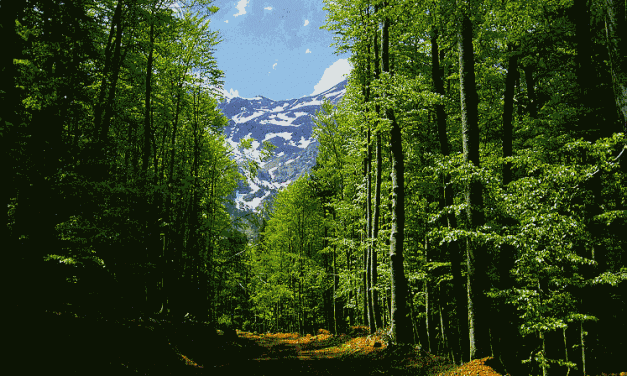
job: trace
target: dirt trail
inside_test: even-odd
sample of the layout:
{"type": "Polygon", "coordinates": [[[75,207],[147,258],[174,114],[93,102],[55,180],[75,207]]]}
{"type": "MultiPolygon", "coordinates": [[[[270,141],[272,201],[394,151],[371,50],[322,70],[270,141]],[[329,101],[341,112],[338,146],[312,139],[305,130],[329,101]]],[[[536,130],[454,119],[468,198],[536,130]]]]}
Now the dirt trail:
{"type": "Polygon", "coordinates": [[[254,351],[248,359],[235,359],[216,368],[222,374],[235,374],[244,373],[248,375],[274,375],[278,372],[284,374],[339,375],[345,376],[354,375],[364,376],[375,375],[418,375],[427,374],[427,368],[431,374],[443,360],[426,357],[419,362],[413,361],[407,357],[398,356],[388,349],[380,337],[354,334],[334,336],[324,332],[314,335],[301,336],[291,333],[265,334],[256,334],[245,332],[238,332],[239,340],[249,344],[254,351]]]}
{"type": "MultiPolygon", "coordinates": [[[[449,363],[444,359],[412,349],[403,353],[387,347],[379,335],[368,335],[368,328],[352,328],[351,333],[334,336],[325,331],[312,335],[301,336],[291,333],[263,334],[239,332],[231,337],[220,335],[202,323],[178,324],[151,319],[119,319],[92,318],[68,311],[47,311],[41,314],[28,314],[24,311],[9,320],[18,330],[9,339],[11,351],[8,357],[21,370],[20,374],[45,374],[49,373],[99,375],[227,375],[266,376],[289,375],[370,376],[386,374],[404,376],[437,375],[449,368],[449,363]]],[[[480,372],[481,376],[496,375],[480,372]]]]}
{"type": "MultiPolygon", "coordinates": [[[[347,336],[335,337],[329,334],[322,333],[315,336],[308,335],[301,337],[293,333],[263,334],[259,335],[246,332],[238,332],[239,339],[253,345],[250,359],[235,359],[215,369],[225,374],[267,375],[284,374],[288,375],[299,374],[324,375],[378,375],[383,373],[380,367],[376,367],[373,359],[362,359],[358,362],[348,357],[356,339],[347,336]]],[[[383,347],[370,346],[374,350],[381,351],[383,347]]],[[[368,340],[374,345],[375,339],[368,340]]]]}

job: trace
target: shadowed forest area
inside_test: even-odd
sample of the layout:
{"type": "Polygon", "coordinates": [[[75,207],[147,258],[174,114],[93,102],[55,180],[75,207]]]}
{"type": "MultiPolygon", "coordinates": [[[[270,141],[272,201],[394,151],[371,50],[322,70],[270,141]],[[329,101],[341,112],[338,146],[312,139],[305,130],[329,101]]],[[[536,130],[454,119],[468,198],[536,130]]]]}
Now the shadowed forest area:
{"type": "MultiPolygon", "coordinates": [[[[228,121],[218,109],[224,75],[213,56],[221,37],[209,26],[216,9],[209,0],[172,1],[154,0],[16,0],[0,2],[0,170],[0,235],[6,281],[3,304],[8,324],[9,361],[25,374],[64,371],[80,374],[170,374],[245,373],[454,375],[623,375],[627,369],[626,244],[627,210],[627,23],[624,0],[501,1],[449,0],[440,1],[324,0],[328,30],[334,32],[337,51],[350,52],[352,68],[343,100],[335,107],[325,102],[315,117],[318,151],[315,167],[282,191],[258,213],[235,213],[231,197],[242,175],[222,132],[228,121]]],[[[273,148],[267,143],[259,160],[248,160],[245,173],[252,173],[273,148]]],[[[236,147],[250,148],[250,139],[236,147]]]]}

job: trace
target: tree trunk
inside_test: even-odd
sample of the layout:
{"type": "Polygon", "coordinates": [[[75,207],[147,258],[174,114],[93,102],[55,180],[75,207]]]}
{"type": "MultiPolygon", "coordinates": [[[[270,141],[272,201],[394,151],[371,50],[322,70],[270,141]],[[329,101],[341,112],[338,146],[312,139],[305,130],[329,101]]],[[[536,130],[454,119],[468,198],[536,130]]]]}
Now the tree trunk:
{"type": "MultiPolygon", "coordinates": [[[[19,114],[20,98],[15,79],[18,73],[14,64],[14,59],[20,58],[21,53],[20,38],[16,31],[16,20],[25,7],[25,1],[12,1],[3,3],[0,13],[0,38],[3,42],[3,51],[0,57],[0,72],[2,72],[2,79],[0,79],[0,117],[0,157],[2,161],[0,165],[0,171],[3,181],[0,185],[0,239],[2,239],[4,249],[11,249],[12,238],[7,224],[9,220],[7,208],[15,194],[15,185],[13,169],[15,148],[15,143],[13,139],[14,130],[20,125],[21,121],[19,114]]],[[[19,258],[16,252],[5,252],[10,259],[19,258]]],[[[5,267],[13,264],[5,261],[5,262],[5,267]]],[[[4,291],[13,292],[13,288],[9,288],[4,291]]]]}
{"type": "MultiPolygon", "coordinates": [[[[515,318],[515,312],[502,300],[497,299],[495,305],[499,307],[492,312],[491,316],[495,318],[491,330],[491,338],[494,355],[508,370],[515,366],[515,347],[510,344],[512,339],[517,338],[518,334],[512,322],[515,318]]],[[[518,60],[515,48],[510,48],[510,56],[508,60],[508,70],[506,78],[503,117],[503,157],[509,157],[513,156],[512,143],[513,137],[512,122],[514,101],[515,85],[519,77],[517,64],[518,60]]],[[[498,261],[499,279],[497,287],[502,290],[512,287],[512,283],[509,272],[514,265],[516,248],[508,244],[503,244],[501,250],[497,255],[498,261]]],[[[502,184],[505,190],[512,179],[511,163],[505,162],[503,166],[503,179],[502,184]]],[[[535,113],[535,100],[533,94],[533,82],[528,87],[530,95],[530,111],[535,113]]],[[[506,223],[510,222],[513,224],[513,220],[507,218],[506,223]]],[[[529,68],[524,72],[530,72],[529,68]]]]}
{"type": "MultiPolygon", "coordinates": [[[[427,348],[430,353],[436,353],[435,332],[435,326],[433,320],[431,319],[433,308],[433,302],[432,285],[429,279],[432,276],[428,275],[424,282],[425,304],[425,322],[426,336],[427,340],[426,342],[427,348]]],[[[429,245],[427,241],[425,241],[425,257],[427,262],[432,262],[433,257],[430,252],[429,245]]]]}
{"type": "Polygon", "coordinates": [[[445,325],[443,304],[441,299],[442,293],[441,284],[440,284],[437,291],[438,297],[438,312],[440,320],[440,325],[442,342],[443,346],[443,354],[446,354],[450,356],[454,364],[455,362],[455,354],[452,350],[449,344],[448,337],[447,333],[448,331],[445,325]]]}
{"type": "Polygon", "coordinates": [[[122,25],[122,14],[123,0],[119,0],[115,9],[111,24],[107,47],[105,50],[105,64],[103,74],[103,79],[100,90],[98,102],[95,107],[95,128],[98,133],[98,141],[101,143],[105,142],[105,138],[108,132],[109,126],[109,120],[107,116],[111,111],[113,105],[117,83],[121,66],[121,61],[120,57],[121,53],[122,25]],[[105,99],[107,88],[109,88],[109,97],[105,99]],[[115,47],[113,44],[114,33],[115,35],[115,47]],[[106,81],[110,81],[108,85],[106,81]],[[105,114],[103,119],[103,113],[105,114]]]}
{"type": "MultiPolygon", "coordinates": [[[[372,264],[372,237],[371,239],[372,231],[371,232],[372,223],[372,149],[370,145],[371,132],[370,131],[370,123],[365,124],[368,128],[366,132],[366,156],[364,161],[366,165],[366,251],[366,262],[364,266],[366,274],[366,292],[365,296],[368,313],[368,325],[370,328],[370,333],[373,333],[377,330],[374,318],[374,314],[372,302],[372,268],[370,267],[372,264]]],[[[370,94],[370,89],[366,87],[366,102],[368,102],[370,94]]],[[[369,68],[368,70],[368,76],[370,76],[369,68]]],[[[368,66],[371,64],[368,60],[368,66]]]]}
{"type": "Polygon", "coordinates": [[[586,334],[588,333],[584,331],[583,324],[583,320],[580,324],[581,344],[581,359],[582,369],[583,375],[586,375],[586,365],[585,342],[584,338],[586,334]]]}
{"type": "MultiPolygon", "coordinates": [[[[454,241],[447,246],[451,263],[451,270],[453,277],[453,294],[456,305],[456,324],[457,334],[454,341],[456,344],[460,360],[468,360],[468,348],[465,342],[461,343],[462,336],[466,336],[468,332],[467,309],[467,300],[462,277],[461,270],[462,257],[461,256],[458,242],[454,241]]],[[[436,93],[444,96],[443,72],[440,66],[439,57],[439,47],[437,41],[438,33],[435,29],[431,39],[432,47],[432,79],[436,93]]],[[[446,157],[450,152],[447,136],[447,115],[444,109],[444,105],[436,105],[436,109],[439,140],[442,154],[446,157]]],[[[453,194],[452,189],[449,183],[450,176],[444,176],[444,205],[449,206],[453,205],[453,194]]],[[[448,227],[451,229],[457,228],[457,221],[454,213],[448,213],[446,217],[448,227]]],[[[440,209],[444,209],[441,205],[440,209]]]]}
{"type": "MultiPolygon", "coordinates": [[[[480,167],[479,154],[478,99],[475,80],[474,63],[474,54],[472,42],[473,36],[473,27],[467,12],[463,12],[462,26],[458,42],[460,66],[460,89],[462,120],[462,138],[464,161],[480,167]]],[[[470,359],[481,358],[490,355],[490,347],[486,313],[489,303],[485,297],[485,273],[477,272],[477,268],[486,268],[485,247],[467,239],[467,287],[470,359]]],[[[484,224],[482,189],[481,182],[475,178],[468,184],[466,192],[467,216],[470,231],[474,231],[484,224]]]]}
{"type": "Polygon", "coordinates": [[[366,177],[367,192],[366,201],[366,260],[365,266],[366,272],[366,282],[367,294],[366,294],[368,314],[368,321],[371,333],[376,332],[376,325],[374,317],[374,310],[372,296],[372,255],[373,251],[371,233],[372,214],[371,210],[372,204],[372,197],[371,164],[372,152],[370,144],[371,140],[371,132],[370,127],[368,124],[367,137],[366,177]]]}
{"type": "MultiPolygon", "coordinates": [[[[529,103],[528,109],[530,117],[536,120],[538,116],[537,111],[537,101],[535,93],[535,82],[533,76],[533,72],[534,68],[529,65],[523,67],[525,75],[525,81],[527,90],[527,94],[529,103]]],[[[518,81],[518,77],[516,77],[515,80],[518,81]]]]}
{"type": "MultiPolygon", "coordinates": [[[[546,337],[545,333],[540,332],[540,338],[542,342],[542,352],[544,357],[547,358],[546,341],[546,337]]],[[[547,363],[545,362],[546,363],[542,364],[542,368],[543,376],[549,376],[549,368],[547,363]]]]}
{"type": "Polygon", "coordinates": [[[596,75],[592,65],[592,42],[590,28],[590,12],[587,4],[587,0],[574,0],[571,13],[575,27],[576,42],[575,47],[576,53],[575,58],[579,101],[581,106],[579,120],[575,134],[577,136],[583,136],[585,140],[594,142],[598,136],[598,127],[595,120],[595,115],[597,111],[593,102],[595,88],[592,82],[596,80],[596,75]],[[590,75],[593,75],[592,80],[590,75]]]}
{"type": "Polygon", "coordinates": [[[337,257],[336,253],[337,251],[337,247],[335,244],[333,247],[333,291],[334,329],[334,334],[339,334],[338,330],[343,327],[342,323],[344,318],[343,307],[338,301],[336,297],[339,285],[339,278],[337,264],[337,257]]]}
{"type": "MultiPolygon", "coordinates": [[[[512,121],[515,84],[518,73],[517,64],[518,57],[514,49],[510,49],[511,56],[509,57],[505,91],[503,115],[503,157],[512,157],[512,121]]],[[[503,169],[503,186],[507,186],[511,180],[511,162],[504,162],[503,169]]]]}
{"type": "MultiPolygon", "coordinates": [[[[405,224],[404,187],[404,158],[402,148],[402,134],[393,109],[388,107],[386,111],[386,118],[391,121],[390,143],[392,171],[391,175],[392,191],[392,222],[390,240],[391,284],[392,291],[391,298],[391,330],[392,338],[399,344],[412,342],[410,323],[407,317],[407,282],[404,271],[403,258],[404,228],[405,224]]],[[[383,72],[390,73],[389,40],[389,32],[390,20],[386,15],[383,23],[382,36],[382,48],[381,46],[383,72]]],[[[388,6],[386,1],[383,6],[388,6]]]]}
{"type": "Polygon", "coordinates": [[[151,103],[152,83],[152,79],[154,44],[154,20],[151,18],[154,17],[154,8],[150,16],[151,17],[150,24],[150,38],[149,51],[147,61],[146,75],[145,104],[144,129],[144,140],[142,161],[143,179],[147,179],[147,171],[151,153],[151,136],[152,132],[151,125],[151,103]]]}
{"type": "MultiPolygon", "coordinates": [[[[142,160],[142,177],[144,197],[144,207],[143,211],[144,219],[144,242],[142,246],[145,250],[146,261],[150,263],[150,229],[149,223],[151,215],[149,214],[150,206],[148,190],[148,166],[151,154],[151,137],[152,131],[151,126],[152,116],[151,104],[152,82],[153,56],[154,48],[154,15],[154,7],[150,16],[150,43],[146,69],[145,92],[144,136],[144,142],[142,160]]],[[[145,309],[149,311],[149,298],[150,282],[147,274],[144,279],[145,301],[145,309]]]]}
{"type": "MultiPolygon", "coordinates": [[[[618,109],[622,115],[623,131],[627,135],[627,38],[624,37],[627,33],[627,17],[625,1],[619,0],[605,0],[604,3],[606,36],[608,52],[610,58],[610,62],[615,101],[618,109]]],[[[625,163],[626,155],[621,162],[621,167],[626,173],[627,161],[625,163]]]]}
{"type": "MultiPolygon", "coordinates": [[[[371,170],[372,166],[371,133],[371,126],[366,118],[365,123],[367,128],[366,133],[365,143],[366,152],[364,156],[364,174],[366,184],[365,233],[364,274],[364,315],[367,321],[371,334],[376,331],[372,301],[371,290],[371,274],[372,240],[371,236],[372,212],[372,175],[371,170]]],[[[362,90],[365,104],[370,101],[370,89],[368,80],[370,80],[370,47],[368,44],[365,74],[362,90]]]]}
{"type": "MultiPolygon", "coordinates": [[[[377,288],[378,270],[377,253],[379,230],[380,209],[381,201],[381,185],[382,169],[381,136],[379,130],[375,131],[376,143],[375,147],[376,159],[375,189],[374,196],[375,200],[372,218],[372,241],[371,272],[372,300],[373,312],[375,320],[375,324],[377,328],[382,328],[382,323],[379,300],[379,296],[377,288]]],[[[378,30],[375,30],[373,48],[374,46],[374,68],[375,80],[379,79],[381,70],[379,57],[378,30]]],[[[380,115],[380,105],[375,105],[376,118],[380,115]]]]}

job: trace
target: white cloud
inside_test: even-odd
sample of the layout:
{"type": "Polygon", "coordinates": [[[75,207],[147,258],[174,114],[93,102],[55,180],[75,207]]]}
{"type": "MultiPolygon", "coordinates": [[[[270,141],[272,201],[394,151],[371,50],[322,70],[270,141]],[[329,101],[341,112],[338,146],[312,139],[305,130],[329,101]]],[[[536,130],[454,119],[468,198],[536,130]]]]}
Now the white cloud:
{"type": "Polygon", "coordinates": [[[274,63],[273,65],[273,69],[276,69],[277,63],[274,63]]]}
{"type": "Polygon", "coordinates": [[[235,17],[242,15],[243,15],[247,13],[245,9],[249,2],[249,0],[240,0],[236,6],[236,8],[238,11],[239,12],[233,15],[235,17]]]}
{"type": "Polygon", "coordinates": [[[238,90],[234,90],[231,88],[229,92],[229,94],[233,97],[239,97],[239,94],[238,90]]]}
{"type": "Polygon", "coordinates": [[[304,26],[306,26],[310,23],[309,22],[308,20],[305,20],[304,26]]]}
{"type": "Polygon", "coordinates": [[[340,59],[324,70],[324,74],[316,86],[315,84],[314,90],[311,95],[316,95],[325,91],[331,88],[335,85],[342,81],[350,72],[352,68],[347,59],[340,59]]]}
{"type": "Polygon", "coordinates": [[[307,49],[305,53],[311,53],[310,49],[307,49]]]}
{"type": "Polygon", "coordinates": [[[228,23],[229,23],[229,20],[226,20],[223,22],[228,23]]]}
{"type": "Polygon", "coordinates": [[[270,7],[266,7],[263,9],[268,10],[269,10],[269,11],[273,9],[273,8],[269,6],[270,7]]]}

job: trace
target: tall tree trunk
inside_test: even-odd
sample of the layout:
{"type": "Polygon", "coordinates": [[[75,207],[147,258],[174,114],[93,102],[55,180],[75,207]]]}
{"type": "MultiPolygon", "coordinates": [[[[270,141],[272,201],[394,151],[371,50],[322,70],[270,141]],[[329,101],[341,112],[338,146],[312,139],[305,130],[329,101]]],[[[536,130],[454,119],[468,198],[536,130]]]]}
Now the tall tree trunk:
{"type": "MultiPolygon", "coordinates": [[[[391,121],[390,142],[392,171],[391,175],[392,191],[392,222],[390,240],[391,286],[391,337],[398,343],[412,343],[411,324],[407,316],[407,282],[404,271],[403,258],[404,228],[405,224],[404,165],[404,158],[402,148],[402,136],[399,124],[396,120],[393,108],[387,107],[386,112],[386,118],[391,121]]],[[[390,73],[389,35],[390,19],[386,16],[383,23],[381,48],[383,72],[390,73]]],[[[388,6],[386,1],[383,6],[388,6]]]]}
{"type": "Polygon", "coordinates": [[[583,326],[583,321],[581,321],[580,325],[581,345],[580,343],[581,351],[581,359],[582,369],[583,375],[586,375],[586,362],[585,341],[585,335],[588,335],[587,334],[586,330],[585,332],[583,326]]]}
{"type": "MultiPolygon", "coordinates": [[[[355,322],[355,304],[352,308],[347,308],[349,321],[348,320],[348,325],[353,326],[355,322]]],[[[350,256],[351,256],[350,248],[347,246],[345,253],[347,265],[347,270],[349,275],[351,275],[351,260],[350,256]]],[[[353,286],[350,286],[348,294],[348,303],[352,305],[355,289],[353,286]]],[[[354,299],[357,301],[357,298],[354,299]]],[[[346,235],[346,230],[345,233],[346,235]]]]}
{"type": "MultiPolygon", "coordinates": [[[[474,54],[472,42],[473,36],[473,27],[468,14],[469,10],[463,10],[461,31],[458,38],[460,73],[460,88],[462,123],[462,138],[464,161],[480,167],[479,154],[478,99],[475,80],[474,63],[474,54]]],[[[485,247],[467,239],[467,287],[470,359],[481,358],[490,354],[490,347],[486,311],[489,303],[485,297],[485,273],[478,272],[477,268],[487,268],[485,253],[485,247]]],[[[474,177],[468,185],[466,193],[467,215],[470,231],[476,230],[484,224],[482,188],[481,182],[474,177]]]]}
{"type": "Polygon", "coordinates": [[[151,154],[151,136],[152,132],[151,125],[151,111],[152,76],[153,64],[154,42],[154,21],[152,17],[154,17],[154,8],[151,15],[150,26],[150,36],[149,51],[147,60],[146,77],[145,83],[146,87],[145,92],[145,105],[144,128],[144,140],[142,160],[142,169],[143,179],[147,182],[147,175],[148,165],[151,154]]]}
{"type": "Polygon", "coordinates": [[[444,312],[441,296],[442,296],[442,290],[441,288],[442,284],[439,284],[437,288],[438,289],[437,293],[438,297],[438,305],[439,311],[438,311],[440,322],[441,335],[443,346],[443,350],[444,348],[443,354],[446,354],[450,356],[454,364],[456,360],[455,354],[451,348],[449,344],[448,337],[447,333],[448,331],[445,325],[444,312]]]}
{"type": "Polygon", "coordinates": [[[105,142],[105,138],[108,132],[109,126],[109,120],[106,115],[108,109],[113,107],[116,86],[121,66],[121,61],[120,57],[121,53],[122,25],[122,8],[125,1],[119,0],[116,6],[112,20],[107,46],[105,50],[105,64],[103,74],[103,79],[101,85],[98,102],[95,107],[95,128],[98,133],[98,141],[101,143],[105,142]],[[108,98],[105,98],[107,87],[109,90],[108,98]]]}
{"type": "MultiPolygon", "coordinates": [[[[515,365],[515,353],[516,346],[510,344],[511,340],[518,337],[518,333],[513,322],[516,318],[514,309],[501,300],[497,300],[496,304],[500,307],[490,315],[494,317],[491,334],[493,353],[510,372],[515,365]]],[[[506,78],[503,117],[503,157],[511,157],[513,153],[512,147],[513,135],[512,123],[514,102],[515,86],[519,80],[518,67],[518,57],[515,47],[509,49],[511,55],[508,60],[508,70],[506,78]]],[[[501,250],[498,254],[498,269],[500,273],[497,288],[504,290],[512,287],[512,281],[508,273],[514,265],[516,248],[508,244],[503,244],[501,250]]],[[[503,166],[503,179],[502,184],[505,190],[512,179],[511,163],[505,162],[503,166]]],[[[533,82],[527,87],[529,95],[530,111],[535,117],[535,99],[533,93],[533,82]]],[[[513,225],[513,219],[507,219],[506,223],[513,225]]],[[[531,72],[530,68],[524,72],[531,72]]]]}
{"type": "MultiPolygon", "coordinates": [[[[430,353],[436,353],[435,330],[435,326],[431,316],[433,312],[433,303],[432,284],[429,280],[431,276],[428,276],[424,282],[425,304],[425,319],[426,339],[427,337],[426,346],[430,353]]],[[[431,251],[429,248],[429,243],[425,239],[425,257],[428,263],[432,261],[433,256],[431,251]]]]}
{"type": "Polygon", "coordinates": [[[595,72],[592,65],[592,42],[590,28],[590,11],[586,0],[574,0],[571,14],[575,25],[576,44],[575,45],[576,53],[575,58],[579,101],[581,105],[578,128],[574,133],[578,136],[583,136],[585,140],[594,142],[598,136],[598,127],[595,120],[595,115],[597,111],[596,107],[593,103],[593,99],[595,87],[592,83],[596,81],[596,76],[590,77],[595,72]]]}
{"type": "MultiPolygon", "coordinates": [[[[3,3],[0,13],[0,38],[3,42],[3,51],[0,57],[0,72],[2,79],[0,79],[0,122],[0,157],[2,161],[0,165],[0,171],[3,181],[0,185],[0,238],[4,245],[5,249],[12,249],[9,243],[10,235],[8,224],[8,206],[15,193],[15,184],[13,170],[15,147],[13,138],[14,130],[20,125],[21,121],[19,113],[20,97],[16,83],[16,77],[18,73],[14,64],[14,59],[19,59],[21,54],[20,39],[16,31],[16,20],[25,7],[25,1],[12,1],[3,3]]],[[[7,252],[7,256],[11,258],[15,257],[17,252],[7,252]]],[[[11,262],[5,262],[6,266],[11,265],[11,262]]],[[[5,291],[15,291],[10,288],[5,291]]]]}
{"type": "MultiPolygon", "coordinates": [[[[371,134],[371,129],[370,124],[366,118],[366,136],[365,145],[366,151],[364,157],[364,171],[366,183],[366,203],[365,240],[364,269],[365,274],[364,287],[365,287],[364,296],[364,307],[367,312],[367,322],[371,333],[376,332],[376,325],[374,317],[372,294],[372,271],[371,267],[372,249],[372,233],[371,229],[372,225],[372,161],[371,134]]],[[[370,46],[368,44],[365,74],[363,85],[364,102],[367,106],[370,100],[370,85],[369,80],[371,79],[370,70],[370,46]]]]}
{"type": "MultiPolygon", "coordinates": [[[[334,308],[333,306],[334,314],[334,334],[339,334],[339,330],[344,328],[342,324],[344,317],[344,308],[340,301],[338,301],[337,296],[337,292],[339,288],[339,279],[337,263],[337,247],[334,243],[333,250],[333,300],[334,308]]],[[[335,223],[335,213],[333,213],[333,219],[335,223]]]]}
{"type": "MultiPolygon", "coordinates": [[[[528,109],[530,117],[536,120],[538,116],[537,109],[537,101],[535,93],[535,83],[533,75],[534,67],[530,65],[523,66],[525,77],[525,81],[527,90],[527,94],[529,103],[528,109]]],[[[518,74],[515,78],[516,81],[519,81],[518,74]]]]}
{"type": "MultiPolygon", "coordinates": [[[[152,85],[153,55],[154,49],[154,21],[153,19],[155,11],[154,6],[150,16],[149,51],[147,61],[145,85],[145,103],[144,126],[144,140],[142,160],[142,174],[141,178],[143,186],[144,198],[144,207],[142,211],[144,223],[144,241],[142,245],[145,251],[145,257],[147,262],[151,262],[150,255],[151,251],[150,246],[150,228],[149,224],[151,215],[149,214],[150,208],[148,189],[149,182],[148,177],[148,166],[151,154],[151,137],[152,131],[151,127],[152,115],[151,105],[152,85]]],[[[145,304],[145,309],[149,310],[149,296],[150,282],[147,273],[144,278],[145,304]]]]}
{"type": "MultiPolygon", "coordinates": [[[[468,347],[466,342],[461,343],[462,336],[466,336],[468,332],[467,309],[467,300],[462,277],[462,270],[461,266],[462,260],[458,242],[454,241],[447,246],[451,263],[451,270],[453,277],[453,294],[456,305],[456,315],[455,317],[457,333],[454,341],[456,345],[459,359],[464,360],[468,360],[468,347]]],[[[434,87],[437,93],[444,96],[443,71],[440,66],[439,57],[439,47],[437,41],[438,33],[436,29],[431,39],[432,47],[432,76],[434,87]]],[[[450,152],[447,135],[447,115],[442,104],[438,104],[436,108],[439,140],[442,154],[446,157],[450,152]]],[[[444,205],[449,206],[453,205],[453,193],[450,183],[450,176],[446,175],[444,178],[444,205]]],[[[457,228],[457,221],[454,213],[448,213],[446,217],[447,224],[449,228],[453,229],[457,228]]]]}
{"type": "MultiPolygon", "coordinates": [[[[378,290],[377,289],[378,269],[377,254],[379,230],[380,209],[381,201],[382,154],[381,153],[381,137],[380,132],[376,129],[375,134],[376,171],[375,180],[374,205],[372,219],[372,240],[371,273],[372,299],[373,313],[375,320],[375,324],[377,328],[383,327],[381,316],[378,290]]],[[[375,30],[373,41],[374,53],[374,70],[375,80],[379,79],[381,70],[380,63],[378,37],[378,26],[375,30]]],[[[376,119],[380,116],[380,106],[375,104],[376,119]]]]}
{"type": "MultiPolygon", "coordinates": [[[[512,142],[513,138],[512,133],[512,127],[513,109],[515,84],[518,73],[517,64],[518,56],[514,49],[510,49],[511,56],[509,58],[504,99],[503,120],[503,157],[512,157],[512,142]]],[[[507,186],[511,180],[511,162],[505,162],[503,166],[503,186],[507,186]]]]}
{"type": "MultiPolygon", "coordinates": [[[[20,108],[21,96],[16,83],[18,72],[13,60],[21,58],[21,40],[16,29],[16,22],[27,5],[25,0],[3,2],[0,11],[0,39],[2,43],[2,53],[0,53],[0,159],[0,175],[2,179],[0,186],[0,241],[2,245],[4,258],[2,270],[5,276],[27,275],[21,271],[32,273],[36,271],[31,263],[25,263],[23,258],[28,258],[28,249],[18,249],[14,223],[12,232],[8,225],[9,219],[8,208],[12,198],[22,194],[14,171],[15,159],[21,148],[17,147],[16,138],[19,127],[23,127],[20,108]]],[[[3,302],[5,317],[10,318],[13,314],[22,319],[35,312],[31,305],[36,297],[30,292],[28,287],[34,286],[33,291],[42,291],[33,278],[29,277],[24,279],[7,278],[8,285],[4,285],[3,290],[5,294],[3,302]]],[[[15,221],[19,226],[19,218],[15,221]]]]}
{"type": "MultiPolygon", "coordinates": [[[[623,131],[627,135],[627,37],[627,18],[626,5],[625,1],[617,0],[604,0],[605,25],[607,45],[610,62],[614,94],[616,105],[622,115],[623,131]]],[[[627,173],[627,157],[624,152],[621,162],[621,168],[624,173],[627,173]]]]}
{"type": "Polygon", "coordinates": [[[371,207],[372,209],[372,180],[371,165],[372,152],[370,142],[371,144],[371,133],[370,126],[368,123],[367,136],[366,179],[367,192],[366,201],[366,256],[367,254],[365,267],[366,271],[367,291],[366,295],[368,312],[368,321],[371,333],[374,333],[377,329],[374,316],[374,310],[372,296],[373,287],[372,282],[372,257],[373,251],[371,234],[372,214],[371,207]]]}

